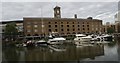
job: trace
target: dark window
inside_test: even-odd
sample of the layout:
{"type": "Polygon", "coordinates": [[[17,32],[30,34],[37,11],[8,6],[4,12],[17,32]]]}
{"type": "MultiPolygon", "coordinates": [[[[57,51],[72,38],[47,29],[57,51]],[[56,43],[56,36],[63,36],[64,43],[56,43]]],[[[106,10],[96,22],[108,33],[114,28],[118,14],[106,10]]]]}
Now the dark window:
{"type": "Polygon", "coordinates": [[[78,23],[79,23],[79,22],[78,21],[78,23]]]}
{"type": "Polygon", "coordinates": [[[75,29],[72,30],[75,31],[75,29]]]}
{"type": "Polygon", "coordinates": [[[84,25],[83,26],[84,28],[84,25]]]}
{"type": "Polygon", "coordinates": [[[87,24],[89,24],[88,21],[87,24]]]}
{"type": "Polygon", "coordinates": [[[84,27],[83,30],[85,30],[84,27]]]}
{"type": "Polygon", "coordinates": [[[80,30],[79,27],[78,30],[80,30]]]}
{"type": "Polygon", "coordinates": [[[62,22],[61,22],[62,24],[64,23],[62,22]]]}
{"type": "Polygon", "coordinates": [[[73,23],[74,25],[74,22],[73,23]]]}
{"type": "Polygon", "coordinates": [[[72,34],[76,34],[74,31],[72,34]]]}
{"type": "Polygon", "coordinates": [[[27,36],[32,36],[29,34],[27,34],[27,36]]]}
{"type": "Polygon", "coordinates": [[[68,21],[67,24],[69,23],[68,21]]]}
{"type": "Polygon", "coordinates": [[[49,24],[51,23],[50,21],[49,24]]]}
{"type": "Polygon", "coordinates": [[[74,28],[74,25],[73,26],[74,28]]]}
{"type": "Polygon", "coordinates": [[[36,36],[40,36],[37,34],[33,35],[36,36]]]}
{"type": "Polygon", "coordinates": [[[66,30],[69,31],[69,29],[66,30]]]}
{"type": "Polygon", "coordinates": [[[69,27],[69,25],[66,26],[69,27]]]}
{"type": "Polygon", "coordinates": [[[80,27],[80,25],[77,26],[80,27]]]}
{"type": "Polygon", "coordinates": [[[78,34],[81,34],[79,31],[78,34]]]}
{"type": "Polygon", "coordinates": [[[63,27],[63,25],[60,26],[63,27]]]}
{"type": "Polygon", "coordinates": [[[62,28],[61,31],[64,31],[62,28]]]}
{"type": "Polygon", "coordinates": [[[54,30],[57,32],[57,29],[54,30]]]}
{"type": "Polygon", "coordinates": [[[51,32],[51,29],[49,29],[49,32],[51,32]]]}
{"type": "Polygon", "coordinates": [[[89,25],[86,26],[89,27],[89,25]]]}
{"type": "Polygon", "coordinates": [[[89,28],[88,29],[89,31],[89,28]]]}
{"type": "Polygon", "coordinates": [[[83,23],[84,25],[84,22],[83,23]]]}
{"type": "Polygon", "coordinates": [[[57,24],[57,22],[54,23],[57,24]]]}
{"type": "Polygon", "coordinates": [[[51,27],[51,25],[48,26],[51,27]]]}
{"type": "Polygon", "coordinates": [[[57,27],[57,25],[54,26],[57,27]]]}
{"type": "Polygon", "coordinates": [[[69,32],[66,34],[71,34],[69,32]]]}

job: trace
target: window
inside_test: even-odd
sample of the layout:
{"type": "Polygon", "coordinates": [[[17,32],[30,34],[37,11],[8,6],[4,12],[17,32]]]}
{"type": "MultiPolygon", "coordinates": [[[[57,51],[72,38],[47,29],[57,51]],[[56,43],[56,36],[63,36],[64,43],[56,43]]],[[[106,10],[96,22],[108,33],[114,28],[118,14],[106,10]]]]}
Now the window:
{"type": "Polygon", "coordinates": [[[80,27],[80,25],[77,26],[80,27]]]}
{"type": "Polygon", "coordinates": [[[83,23],[84,25],[84,22],[83,23]]]}
{"type": "Polygon", "coordinates": [[[69,24],[69,22],[66,23],[69,24]]]}
{"type": "Polygon", "coordinates": [[[36,30],[35,28],[34,32],[38,32],[37,28],[36,30]]]}
{"type": "Polygon", "coordinates": [[[56,32],[59,30],[55,29],[56,32]]]}
{"type": "Polygon", "coordinates": [[[29,25],[32,23],[28,22],[26,23],[29,25]]]}
{"type": "Polygon", "coordinates": [[[60,26],[63,27],[63,25],[60,26]]]}
{"type": "Polygon", "coordinates": [[[89,28],[88,29],[89,31],[89,28]]]}
{"type": "Polygon", "coordinates": [[[86,23],[89,24],[89,22],[86,23]]]}
{"type": "Polygon", "coordinates": [[[89,25],[86,26],[89,27],[89,25]]]}
{"type": "Polygon", "coordinates": [[[51,27],[51,25],[48,26],[51,27]]]}
{"type": "Polygon", "coordinates": [[[79,27],[78,30],[80,30],[79,27]]]}
{"type": "Polygon", "coordinates": [[[57,27],[57,25],[54,26],[57,27]]]}
{"type": "Polygon", "coordinates": [[[84,25],[83,26],[84,28],[84,25]]]}
{"type": "Polygon", "coordinates": [[[62,28],[61,31],[64,31],[62,28]]]}
{"type": "Polygon", "coordinates": [[[78,23],[79,25],[79,22],[78,23]]]}
{"type": "Polygon", "coordinates": [[[29,25],[26,27],[30,28],[32,26],[29,25]]]}
{"type": "Polygon", "coordinates": [[[34,22],[34,24],[37,24],[37,22],[34,22]]]}
{"type": "Polygon", "coordinates": [[[50,24],[52,22],[47,22],[50,24]]]}
{"type": "Polygon", "coordinates": [[[66,26],[69,27],[69,25],[66,26]]]}
{"type": "Polygon", "coordinates": [[[74,28],[74,25],[73,26],[74,28]]]}
{"type": "Polygon", "coordinates": [[[74,31],[72,34],[76,34],[74,31]]]}
{"type": "Polygon", "coordinates": [[[49,29],[49,32],[51,32],[51,29],[49,29]]]}
{"type": "Polygon", "coordinates": [[[85,30],[84,27],[83,30],[85,30]]]}
{"type": "Polygon", "coordinates": [[[74,25],[74,22],[73,23],[74,25]]]}
{"type": "Polygon", "coordinates": [[[75,29],[72,30],[75,31],[75,29]]]}
{"type": "Polygon", "coordinates": [[[57,22],[54,23],[57,24],[57,22]]]}
{"type": "Polygon", "coordinates": [[[39,27],[37,26],[39,25],[34,25],[35,28],[39,27]]]}
{"type": "Polygon", "coordinates": [[[62,24],[64,23],[62,22],[61,22],[62,24]]]}
{"type": "Polygon", "coordinates": [[[27,30],[27,32],[31,32],[31,30],[27,30]]]}
{"type": "Polygon", "coordinates": [[[69,29],[66,30],[69,31],[69,29]]]}

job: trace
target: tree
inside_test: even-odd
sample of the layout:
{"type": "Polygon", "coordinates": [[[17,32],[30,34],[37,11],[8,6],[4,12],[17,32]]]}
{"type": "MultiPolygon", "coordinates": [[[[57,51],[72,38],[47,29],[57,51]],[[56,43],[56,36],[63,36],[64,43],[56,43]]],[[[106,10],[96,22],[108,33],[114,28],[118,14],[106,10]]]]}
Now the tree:
{"type": "Polygon", "coordinates": [[[8,23],[5,28],[5,35],[8,39],[12,40],[16,39],[17,35],[18,35],[18,31],[16,27],[16,25],[13,21],[12,23],[8,23]]]}
{"type": "Polygon", "coordinates": [[[110,28],[107,28],[107,33],[114,33],[115,31],[112,27],[108,27],[110,28]]]}

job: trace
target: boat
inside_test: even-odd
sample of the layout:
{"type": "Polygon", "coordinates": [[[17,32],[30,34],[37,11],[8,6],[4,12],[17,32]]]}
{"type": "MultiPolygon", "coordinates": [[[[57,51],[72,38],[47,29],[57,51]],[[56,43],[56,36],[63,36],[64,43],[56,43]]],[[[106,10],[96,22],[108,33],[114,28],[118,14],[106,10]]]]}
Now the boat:
{"type": "Polygon", "coordinates": [[[83,34],[76,34],[76,38],[73,40],[78,41],[86,42],[91,41],[92,37],[89,35],[87,36],[83,34]]]}
{"type": "Polygon", "coordinates": [[[24,47],[30,47],[35,45],[34,41],[30,40],[24,43],[23,44],[24,47]]]}
{"type": "Polygon", "coordinates": [[[114,36],[110,35],[107,34],[103,36],[105,42],[106,41],[112,41],[113,37],[114,36]]]}
{"type": "Polygon", "coordinates": [[[47,43],[50,44],[63,44],[63,43],[66,39],[62,37],[58,37],[58,38],[49,39],[47,43]]]}
{"type": "Polygon", "coordinates": [[[44,40],[38,40],[40,41],[36,41],[36,46],[41,45],[47,45],[47,42],[44,40]]]}

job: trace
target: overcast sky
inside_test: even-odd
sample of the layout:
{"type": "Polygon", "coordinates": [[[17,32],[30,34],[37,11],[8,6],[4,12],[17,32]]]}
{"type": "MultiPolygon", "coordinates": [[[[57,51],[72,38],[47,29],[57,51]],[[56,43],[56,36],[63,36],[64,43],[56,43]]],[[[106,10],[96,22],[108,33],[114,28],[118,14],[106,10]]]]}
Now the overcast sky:
{"type": "Polygon", "coordinates": [[[114,15],[117,13],[118,9],[118,2],[56,2],[58,3],[54,2],[2,2],[2,20],[16,20],[23,19],[23,17],[41,17],[42,14],[42,17],[53,17],[53,9],[56,5],[61,7],[61,12],[62,18],[73,18],[75,13],[76,14],[78,15],[78,18],[85,18],[85,19],[90,16],[96,19],[101,19],[105,22],[102,23],[109,22],[115,23],[114,22],[114,15]],[[42,12],[41,14],[41,10],[42,8],[42,12]]]}

